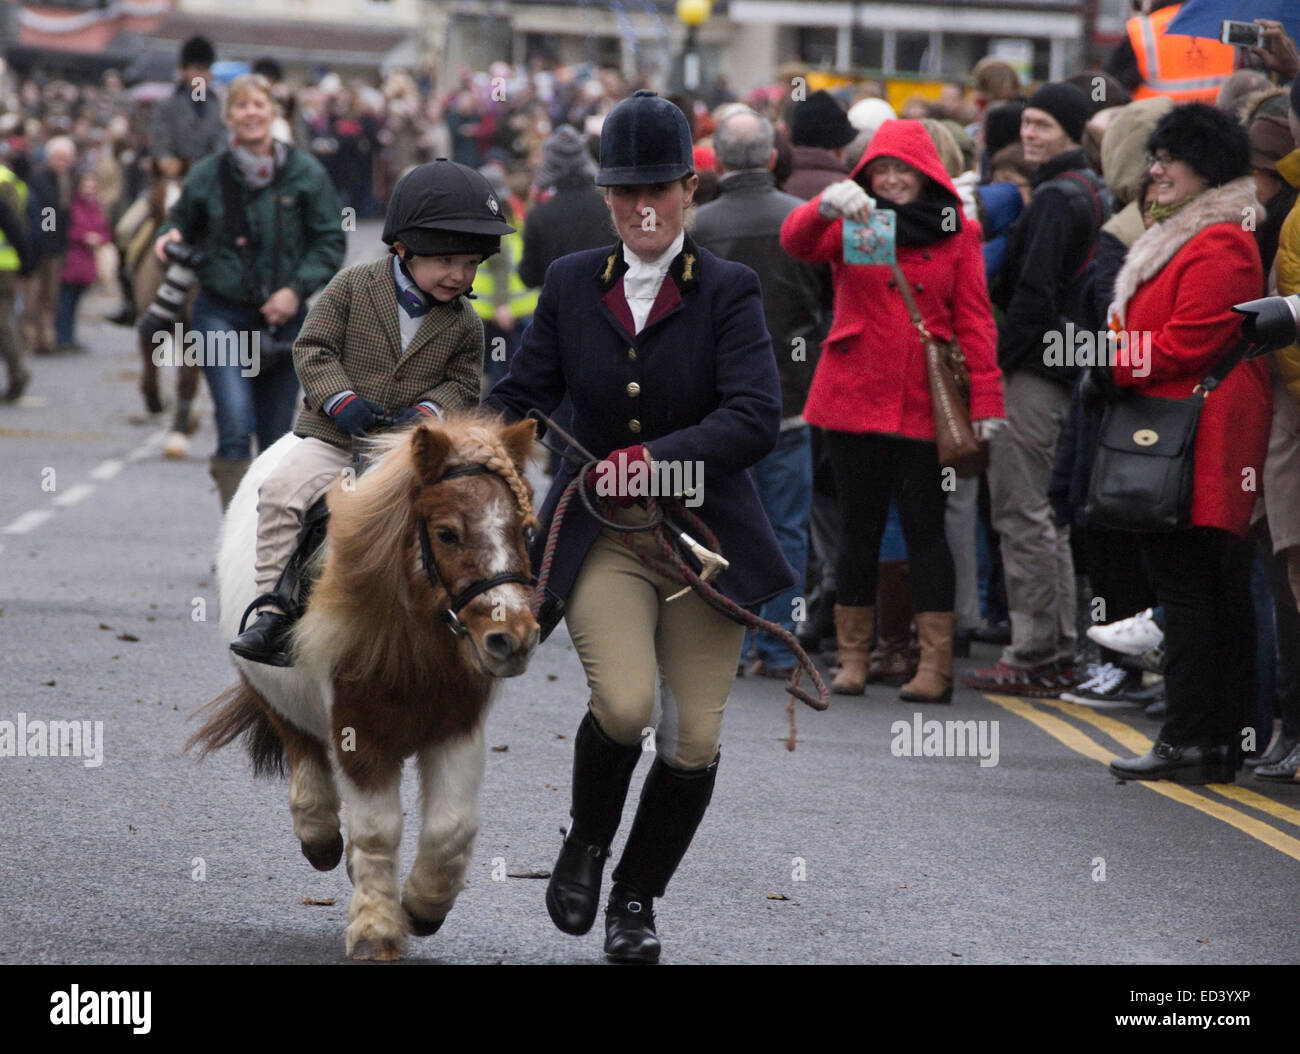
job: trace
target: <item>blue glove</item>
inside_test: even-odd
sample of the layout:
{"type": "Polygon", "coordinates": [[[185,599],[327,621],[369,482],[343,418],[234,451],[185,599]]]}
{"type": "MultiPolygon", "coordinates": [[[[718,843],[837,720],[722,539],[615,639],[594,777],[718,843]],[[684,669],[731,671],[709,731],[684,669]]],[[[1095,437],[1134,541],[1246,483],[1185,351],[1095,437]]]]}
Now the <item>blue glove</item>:
{"type": "Polygon", "coordinates": [[[379,417],[384,414],[383,408],[352,392],[346,392],[329,411],[337,426],[348,435],[356,437],[363,436],[375,427],[379,417]]]}
{"type": "Polygon", "coordinates": [[[443,419],[435,403],[426,400],[405,409],[398,414],[394,420],[395,426],[400,426],[415,422],[435,423],[443,419]]]}

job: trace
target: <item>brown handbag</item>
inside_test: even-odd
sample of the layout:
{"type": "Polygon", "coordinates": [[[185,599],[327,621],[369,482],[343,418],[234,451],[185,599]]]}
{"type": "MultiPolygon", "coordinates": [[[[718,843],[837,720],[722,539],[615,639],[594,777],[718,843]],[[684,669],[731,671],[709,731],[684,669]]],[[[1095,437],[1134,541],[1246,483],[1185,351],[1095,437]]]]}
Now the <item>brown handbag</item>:
{"type": "Polygon", "coordinates": [[[987,442],[977,440],[972,430],[970,416],[970,377],[963,353],[955,341],[940,340],[930,333],[912,295],[909,283],[895,262],[892,267],[899,290],[902,294],[924,350],[935,425],[938,461],[941,468],[952,468],[959,479],[978,476],[987,469],[989,455],[987,442]]]}

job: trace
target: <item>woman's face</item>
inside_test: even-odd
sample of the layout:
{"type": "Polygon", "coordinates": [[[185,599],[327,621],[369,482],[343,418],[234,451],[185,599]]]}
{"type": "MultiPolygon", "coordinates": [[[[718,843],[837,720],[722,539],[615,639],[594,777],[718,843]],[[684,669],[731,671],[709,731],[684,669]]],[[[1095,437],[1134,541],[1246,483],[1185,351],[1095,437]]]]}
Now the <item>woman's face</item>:
{"type": "Polygon", "coordinates": [[[1150,158],[1148,171],[1152,178],[1156,203],[1166,206],[1177,204],[1202,192],[1208,187],[1207,181],[1185,162],[1172,159],[1166,150],[1159,150],[1150,158]]]}
{"type": "Polygon", "coordinates": [[[868,173],[873,196],[882,197],[899,205],[905,205],[914,202],[920,195],[923,175],[919,170],[895,158],[883,157],[873,160],[868,166],[868,173]]]}
{"type": "Polygon", "coordinates": [[[228,125],[238,140],[245,144],[262,144],[270,139],[272,123],[275,117],[275,104],[267,94],[258,90],[246,90],[230,103],[227,116],[228,125]]]}
{"type": "Polygon", "coordinates": [[[607,187],[606,202],[619,236],[634,253],[644,259],[652,259],[662,254],[675,240],[682,229],[685,210],[690,206],[699,178],[692,174],[685,187],[680,180],[664,183],[607,187]]]}

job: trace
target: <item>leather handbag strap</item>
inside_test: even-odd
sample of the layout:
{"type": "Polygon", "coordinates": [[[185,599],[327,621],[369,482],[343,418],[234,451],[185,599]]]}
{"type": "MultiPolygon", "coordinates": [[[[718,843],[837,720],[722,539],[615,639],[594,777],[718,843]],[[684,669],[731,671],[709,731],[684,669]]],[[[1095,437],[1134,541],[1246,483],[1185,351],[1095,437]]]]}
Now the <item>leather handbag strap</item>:
{"type": "Polygon", "coordinates": [[[1203,396],[1212,391],[1225,379],[1227,375],[1242,359],[1251,346],[1251,341],[1242,338],[1237,344],[1193,390],[1193,395],[1199,391],[1203,396]]]}
{"type": "Polygon", "coordinates": [[[898,264],[895,260],[890,265],[914,325],[925,343],[934,339],[927,326],[916,304],[911,292],[910,285],[898,264]]]}

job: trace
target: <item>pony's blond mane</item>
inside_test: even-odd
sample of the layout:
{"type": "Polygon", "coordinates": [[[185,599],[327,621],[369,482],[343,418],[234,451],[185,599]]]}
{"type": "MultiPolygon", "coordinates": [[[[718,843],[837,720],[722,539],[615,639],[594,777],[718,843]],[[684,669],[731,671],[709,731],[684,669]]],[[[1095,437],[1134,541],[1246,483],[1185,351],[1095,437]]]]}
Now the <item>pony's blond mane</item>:
{"type": "MultiPolygon", "coordinates": [[[[309,607],[296,631],[296,649],[301,663],[329,677],[345,667],[349,676],[390,686],[412,678],[412,663],[446,661],[429,642],[432,627],[439,631],[433,639],[446,644],[446,628],[417,618],[410,580],[417,555],[415,498],[422,485],[416,470],[413,440],[419,428],[385,434],[366,443],[373,465],[348,488],[340,482],[329,492],[330,524],[324,568],[309,607]],[[407,617],[393,618],[394,604],[402,607],[407,617]]],[[[531,487],[518,470],[502,440],[500,423],[469,415],[451,418],[432,428],[445,434],[452,443],[443,467],[481,463],[507,483],[516,500],[523,526],[536,526],[531,487]]]]}

